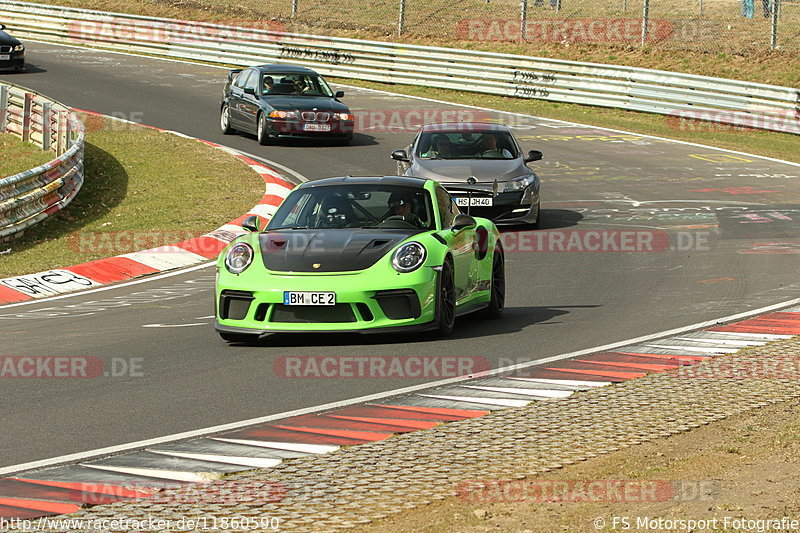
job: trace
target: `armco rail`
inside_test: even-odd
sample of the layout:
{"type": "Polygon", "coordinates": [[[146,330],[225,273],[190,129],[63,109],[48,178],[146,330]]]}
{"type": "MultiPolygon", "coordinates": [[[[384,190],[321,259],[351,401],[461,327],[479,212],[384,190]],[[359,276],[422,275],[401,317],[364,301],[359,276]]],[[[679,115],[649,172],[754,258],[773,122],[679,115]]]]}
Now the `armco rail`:
{"type": "Polygon", "coordinates": [[[59,103],[21,87],[2,83],[0,87],[0,133],[11,133],[26,142],[34,143],[46,151],[53,151],[57,157],[51,161],[33,169],[0,179],[0,240],[8,238],[39,222],[67,205],[79,191],[83,182],[84,127],[72,110],[59,103]]]}
{"type": "Polygon", "coordinates": [[[467,50],[310,35],[283,33],[259,29],[49,6],[9,0],[0,5],[0,18],[20,37],[69,44],[85,45],[226,64],[246,65],[275,61],[286,61],[315,68],[322,74],[373,81],[425,86],[491,94],[624,109],[775,131],[800,134],[800,89],[664,71],[467,50]]]}

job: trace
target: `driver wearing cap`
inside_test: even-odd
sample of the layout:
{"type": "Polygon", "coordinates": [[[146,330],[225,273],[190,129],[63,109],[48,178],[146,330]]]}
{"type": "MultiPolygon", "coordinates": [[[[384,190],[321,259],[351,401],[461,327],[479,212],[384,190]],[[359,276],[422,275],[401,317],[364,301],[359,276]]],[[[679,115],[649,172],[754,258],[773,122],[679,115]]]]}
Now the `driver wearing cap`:
{"type": "Polygon", "coordinates": [[[389,199],[390,219],[401,220],[418,228],[423,229],[427,226],[413,211],[413,199],[411,194],[403,192],[393,192],[389,199]]]}

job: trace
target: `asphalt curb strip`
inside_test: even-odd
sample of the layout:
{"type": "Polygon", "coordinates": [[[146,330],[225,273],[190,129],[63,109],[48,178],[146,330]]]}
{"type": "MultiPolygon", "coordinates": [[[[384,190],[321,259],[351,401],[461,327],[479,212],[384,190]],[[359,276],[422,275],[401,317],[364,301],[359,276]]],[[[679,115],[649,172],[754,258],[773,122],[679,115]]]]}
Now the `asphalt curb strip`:
{"type": "Polygon", "coordinates": [[[259,217],[263,225],[274,213],[277,207],[295,186],[276,170],[221,145],[177,132],[131,122],[89,111],[75,109],[74,111],[111,119],[195,140],[226,152],[243,161],[265,180],[265,192],[261,200],[245,214],[210,232],[186,241],[106,258],[62,268],[8,278],[0,279],[0,304],[27,301],[101,286],[157,273],[196,265],[216,258],[223,249],[237,236],[245,232],[239,225],[250,214],[259,217]]]}

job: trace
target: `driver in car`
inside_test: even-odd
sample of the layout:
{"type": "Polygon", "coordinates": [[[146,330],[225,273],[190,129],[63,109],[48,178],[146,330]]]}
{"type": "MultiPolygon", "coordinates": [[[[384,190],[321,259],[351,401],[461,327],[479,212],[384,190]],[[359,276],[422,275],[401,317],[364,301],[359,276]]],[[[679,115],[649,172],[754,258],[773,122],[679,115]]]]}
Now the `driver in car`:
{"type": "Polygon", "coordinates": [[[389,201],[390,215],[386,220],[401,220],[418,228],[423,229],[427,226],[414,212],[414,208],[412,195],[404,192],[395,192],[390,195],[389,201]]]}

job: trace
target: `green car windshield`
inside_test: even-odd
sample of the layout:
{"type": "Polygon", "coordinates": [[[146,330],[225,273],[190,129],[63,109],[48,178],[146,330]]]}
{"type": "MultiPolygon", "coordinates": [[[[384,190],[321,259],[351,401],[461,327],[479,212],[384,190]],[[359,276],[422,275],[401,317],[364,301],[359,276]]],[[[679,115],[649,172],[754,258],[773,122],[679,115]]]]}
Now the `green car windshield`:
{"type": "Polygon", "coordinates": [[[424,159],[516,159],[519,155],[517,146],[509,132],[503,131],[472,131],[467,130],[454,132],[425,132],[420,135],[416,153],[417,157],[424,159]]]}
{"type": "Polygon", "coordinates": [[[334,93],[322,77],[315,75],[292,73],[265,73],[262,77],[261,91],[263,95],[319,96],[333,97],[334,93]]]}
{"type": "Polygon", "coordinates": [[[294,191],[286,198],[265,230],[288,229],[337,229],[352,228],[411,229],[428,230],[436,225],[428,191],[420,187],[358,184],[360,185],[335,185],[301,188],[294,191]]]}

